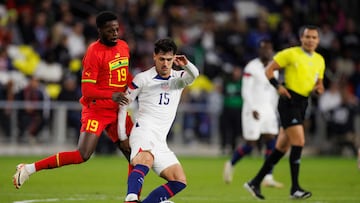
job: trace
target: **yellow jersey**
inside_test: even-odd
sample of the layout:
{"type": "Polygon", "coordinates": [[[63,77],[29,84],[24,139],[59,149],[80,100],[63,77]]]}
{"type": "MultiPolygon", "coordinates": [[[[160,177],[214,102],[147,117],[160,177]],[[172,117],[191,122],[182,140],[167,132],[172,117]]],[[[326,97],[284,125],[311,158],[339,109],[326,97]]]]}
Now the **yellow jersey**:
{"type": "Polygon", "coordinates": [[[282,68],[284,68],[284,80],[286,88],[295,92],[300,95],[307,97],[310,95],[318,79],[323,79],[324,75],[325,67],[325,62],[323,57],[319,53],[315,52],[311,55],[303,50],[300,46],[285,49],[277,53],[273,58],[276,63],[282,68]]]}

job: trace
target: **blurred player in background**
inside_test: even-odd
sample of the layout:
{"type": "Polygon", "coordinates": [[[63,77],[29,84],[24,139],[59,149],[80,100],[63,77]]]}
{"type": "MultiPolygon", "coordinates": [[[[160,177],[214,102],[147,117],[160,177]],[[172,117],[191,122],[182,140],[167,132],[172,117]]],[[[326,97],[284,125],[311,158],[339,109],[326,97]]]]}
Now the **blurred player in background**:
{"type": "Polygon", "coordinates": [[[320,41],[318,28],[314,26],[309,25],[301,28],[300,35],[301,46],[298,46],[285,49],[279,52],[274,56],[272,61],[267,65],[265,73],[270,82],[275,88],[280,96],[279,99],[278,109],[282,126],[286,134],[279,134],[277,140],[275,149],[267,159],[255,177],[250,181],[244,184],[244,187],[255,197],[259,199],[265,199],[261,193],[260,188],[260,183],[264,177],[291,147],[289,159],[292,185],[290,191],[290,198],[295,199],[305,199],[311,197],[312,193],[303,189],[300,185],[298,179],[300,169],[301,155],[305,142],[305,136],[303,123],[308,102],[309,96],[313,93],[318,95],[324,93],[323,79],[325,68],[324,58],[315,51],[320,41]],[[284,85],[280,84],[275,77],[274,72],[282,68],[284,69],[284,85]]]}
{"type": "MultiPolygon", "coordinates": [[[[187,183],[184,171],[174,152],[169,149],[166,141],[168,133],[175,118],[177,109],[183,89],[188,85],[192,83],[199,74],[198,70],[184,55],[176,55],[177,47],[173,40],[167,38],[158,40],[155,44],[153,57],[155,66],[144,72],[137,74],[128,90],[129,100],[133,101],[137,98],[139,108],[136,116],[136,120],[129,139],[131,148],[131,163],[134,167],[128,178],[128,188],[125,202],[139,202],[138,194],[143,185],[144,179],[151,168],[161,177],[168,181],[152,191],[141,203],[156,203],[166,201],[185,188],[187,183]],[[173,64],[181,67],[185,70],[172,70],[173,64]]],[[[119,116],[119,123],[121,129],[123,129],[124,121],[124,116],[119,116]]],[[[125,114],[125,111],[120,111],[120,114],[125,114]]]]}
{"type": "MultiPolygon", "coordinates": [[[[260,135],[264,139],[266,146],[265,155],[266,159],[275,148],[276,136],[279,132],[279,126],[277,118],[277,110],[276,110],[278,98],[277,92],[271,85],[265,74],[265,67],[270,61],[273,55],[273,46],[271,41],[267,39],[263,39],[259,43],[258,53],[259,57],[252,60],[245,66],[241,91],[244,102],[242,113],[242,120],[243,137],[246,142],[235,150],[230,161],[226,161],[224,169],[223,176],[226,183],[232,182],[234,165],[244,156],[250,154],[260,139],[260,135]]],[[[265,177],[263,183],[265,186],[281,188],[284,185],[274,180],[271,170],[265,177]]],[[[278,75],[276,71],[276,77],[278,75]]]]}
{"type": "MultiPolygon", "coordinates": [[[[54,155],[30,164],[18,164],[16,173],[13,177],[13,183],[18,190],[31,174],[46,169],[58,168],[65,165],[82,163],[88,160],[94,152],[100,136],[104,129],[112,141],[117,144],[129,161],[130,150],[128,140],[126,133],[118,135],[118,113],[120,104],[124,105],[128,104],[128,99],[124,96],[124,92],[132,77],[128,69],[129,59],[129,48],[126,42],[119,39],[119,23],[116,15],[107,11],[97,14],[96,23],[100,39],[90,45],[83,59],[82,86],[82,96],[79,102],[82,104],[81,127],[78,147],[75,151],[61,152],[54,155]]],[[[128,134],[133,122],[128,118],[127,120],[128,134]]]]}

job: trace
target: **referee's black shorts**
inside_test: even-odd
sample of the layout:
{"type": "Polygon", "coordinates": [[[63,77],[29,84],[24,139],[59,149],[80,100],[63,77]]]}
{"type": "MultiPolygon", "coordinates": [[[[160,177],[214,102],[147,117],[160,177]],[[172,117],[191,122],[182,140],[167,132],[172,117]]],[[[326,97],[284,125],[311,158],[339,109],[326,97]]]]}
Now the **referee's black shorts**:
{"type": "Polygon", "coordinates": [[[305,97],[294,92],[290,90],[288,90],[291,95],[291,99],[290,99],[286,97],[280,97],[279,99],[278,108],[281,124],[284,129],[286,129],[286,128],[294,125],[303,124],[305,116],[305,112],[308,104],[308,97],[305,97]]]}

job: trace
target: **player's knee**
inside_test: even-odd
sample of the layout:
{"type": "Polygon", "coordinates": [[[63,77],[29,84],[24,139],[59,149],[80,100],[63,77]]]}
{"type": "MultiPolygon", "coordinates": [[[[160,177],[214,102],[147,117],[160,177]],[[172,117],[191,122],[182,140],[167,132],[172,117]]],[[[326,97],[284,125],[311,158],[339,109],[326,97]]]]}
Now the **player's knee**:
{"type": "Polygon", "coordinates": [[[79,150],[82,158],[84,162],[85,162],[90,159],[90,158],[92,154],[93,153],[89,151],[79,150]]]}
{"type": "Polygon", "coordinates": [[[141,151],[143,152],[139,152],[131,161],[133,165],[141,164],[146,166],[150,168],[152,167],[154,160],[154,158],[152,154],[150,153],[152,152],[146,151],[141,151]]]}

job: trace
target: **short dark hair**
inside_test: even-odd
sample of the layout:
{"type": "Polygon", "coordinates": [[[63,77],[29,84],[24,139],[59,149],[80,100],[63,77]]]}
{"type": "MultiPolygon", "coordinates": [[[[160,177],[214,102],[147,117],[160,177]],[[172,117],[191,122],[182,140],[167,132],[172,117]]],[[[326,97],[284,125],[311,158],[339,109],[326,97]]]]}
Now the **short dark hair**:
{"type": "Polygon", "coordinates": [[[315,25],[305,25],[301,27],[299,31],[299,37],[301,37],[304,33],[305,29],[316,30],[317,30],[318,34],[320,32],[319,27],[315,25]]]}
{"type": "Polygon", "coordinates": [[[155,45],[154,50],[155,54],[158,54],[160,52],[168,52],[172,51],[175,55],[177,51],[177,46],[173,40],[169,38],[163,38],[165,39],[160,39],[155,42],[155,45]]]}
{"type": "Polygon", "coordinates": [[[108,11],[103,11],[99,13],[96,18],[96,24],[98,28],[99,28],[103,27],[106,23],[110,21],[117,20],[117,15],[112,12],[108,11]]]}

